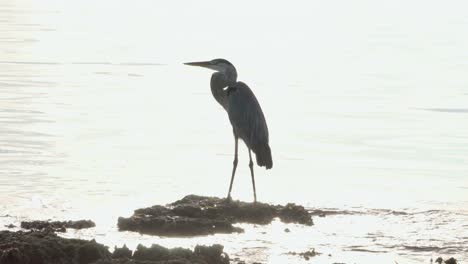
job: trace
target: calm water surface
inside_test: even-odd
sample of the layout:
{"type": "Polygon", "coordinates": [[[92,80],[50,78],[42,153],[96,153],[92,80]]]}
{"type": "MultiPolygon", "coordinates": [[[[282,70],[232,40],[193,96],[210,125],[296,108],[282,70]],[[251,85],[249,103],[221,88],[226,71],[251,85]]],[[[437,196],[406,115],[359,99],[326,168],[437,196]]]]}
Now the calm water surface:
{"type": "MultiPolygon", "coordinates": [[[[305,261],[284,253],[315,248],[321,255],[311,259],[310,263],[391,263],[427,263],[432,256],[453,256],[462,261],[468,260],[468,39],[467,5],[463,2],[431,4],[423,1],[382,3],[363,1],[351,3],[308,1],[291,4],[271,2],[238,2],[228,10],[214,1],[177,3],[150,1],[81,1],[75,2],[51,1],[3,0],[0,7],[0,224],[17,223],[25,219],[67,219],[90,218],[96,221],[97,228],[66,233],[67,237],[93,238],[110,246],[126,244],[133,248],[139,243],[191,247],[198,243],[221,243],[232,257],[268,263],[301,263],[305,261]],[[315,219],[314,227],[289,226],[276,222],[268,226],[243,225],[245,234],[180,239],[146,236],[116,231],[116,217],[130,215],[135,208],[174,201],[190,193],[219,196],[226,194],[232,164],[233,140],[227,115],[211,96],[209,88],[210,71],[182,66],[181,62],[210,59],[224,56],[237,66],[240,80],[247,82],[257,95],[267,117],[275,165],[272,171],[256,170],[258,196],[261,201],[277,203],[296,202],[309,207],[336,211],[336,215],[315,219]]],[[[233,196],[243,200],[252,200],[246,148],[242,147],[233,196]]]]}

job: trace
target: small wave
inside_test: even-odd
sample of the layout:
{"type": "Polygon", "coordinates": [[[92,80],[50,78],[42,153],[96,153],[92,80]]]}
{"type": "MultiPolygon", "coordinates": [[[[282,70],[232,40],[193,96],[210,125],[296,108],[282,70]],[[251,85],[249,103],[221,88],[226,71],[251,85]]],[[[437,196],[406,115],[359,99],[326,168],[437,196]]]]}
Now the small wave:
{"type": "Polygon", "coordinates": [[[348,250],[353,251],[360,252],[377,253],[387,253],[390,251],[383,249],[374,249],[366,248],[366,246],[365,246],[353,245],[355,246],[351,246],[347,247],[348,250]]]}
{"type": "Polygon", "coordinates": [[[31,110],[17,109],[0,109],[0,112],[5,113],[26,113],[30,114],[28,113],[37,114],[44,114],[44,112],[31,110]]]}
{"type": "Polygon", "coordinates": [[[119,66],[162,66],[166,64],[147,62],[148,63],[142,62],[125,62],[121,63],[103,62],[73,62],[70,64],[79,65],[100,65],[119,66]]]}
{"type": "Polygon", "coordinates": [[[382,250],[376,250],[368,249],[357,246],[351,246],[353,247],[349,247],[350,249],[348,250],[353,251],[359,252],[376,253],[388,253],[388,251],[382,250]]]}
{"type": "Polygon", "coordinates": [[[378,214],[393,215],[409,215],[409,213],[404,211],[400,211],[388,209],[371,209],[367,211],[370,213],[378,214]]]}
{"type": "Polygon", "coordinates": [[[455,113],[468,113],[468,108],[417,108],[420,110],[431,111],[438,112],[455,113]]]}
{"type": "Polygon", "coordinates": [[[404,211],[400,211],[387,209],[370,209],[354,210],[350,210],[334,208],[307,208],[308,211],[313,215],[323,216],[330,215],[361,215],[365,214],[384,215],[410,215],[410,213],[404,211]]]}
{"type": "Polygon", "coordinates": [[[112,75],[112,73],[110,72],[94,72],[95,74],[102,75],[112,75]]]}
{"type": "Polygon", "coordinates": [[[131,77],[143,77],[143,75],[139,74],[131,73],[126,74],[131,77]]]}
{"type": "Polygon", "coordinates": [[[366,215],[389,216],[400,216],[404,217],[419,216],[421,215],[429,217],[435,217],[451,215],[452,216],[468,216],[468,211],[462,210],[440,210],[436,209],[424,210],[420,210],[408,208],[402,210],[382,209],[363,208],[359,210],[355,210],[332,208],[313,208],[306,208],[312,216],[317,216],[342,215],[366,215]]]}
{"type": "Polygon", "coordinates": [[[318,216],[337,215],[349,215],[362,214],[365,213],[360,211],[344,210],[333,208],[327,208],[319,209],[311,208],[307,208],[307,209],[312,216],[318,216]]]}
{"type": "Polygon", "coordinates": [[[438,252],[446,250],[451,248],[446,247],[428,246],[412,246],[404,245],[401,247],[405,250],[407,250],[417,252],[438,252]]]}
{"type": "Polygon", "coordinates": [[[433,209],[431,210],[417,211],[410,214],[413,215],[438,215],[446,212],[448,211],[440,210],[433,209]]]}
{"type": "Polygon", "coordinates": [[[42,65],[59,65],[62,63],[54,62],[45,62],[27,61],[0,61],[0,64],[25,64],[42,65]]]}
{"type": "Polygon", "coordinates": [[[0,64],[7,64],[36,65],[62,65],[66,64],[77,65],[101,65],[122,66],[163,66],[167,64],[147,62],[149,63],[141,62],[125,62],[121,63],[103,62],[78,62],[64,63],[58,62],[26,61],[0,61],[0,64]]]}
{"type": "Polygon", "coordinates": [[[119,65],[134,66],[162,66],[166,64],[156,63],[139,63],[128,62],[124,63],[117,64],[119,65]]]}
{"type": "Polygon", "coordinates": [[[83,65],[110,65],[113,63],[107,62],[73,62],[70,64],[83,65]]]}

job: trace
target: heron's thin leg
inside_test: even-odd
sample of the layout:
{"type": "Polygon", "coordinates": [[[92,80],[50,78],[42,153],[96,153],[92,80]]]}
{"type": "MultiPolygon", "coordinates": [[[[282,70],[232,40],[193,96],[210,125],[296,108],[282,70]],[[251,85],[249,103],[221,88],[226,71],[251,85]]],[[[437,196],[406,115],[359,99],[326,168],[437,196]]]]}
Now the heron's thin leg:
{"type": "Polygon", "coordinates": [[[254,196],[254,202],[255,204],[257,200],[256,195],[256,191],[254,175],[253,167],[253,163],[251,154],[251,150],[249,147],[249,157],[250,161],[249,162],[249,166],[251,174],[253,188],[254,196]]]}
{"type": "Polygon", "coordinates": [[[238,138],[235,134],[235,149],[233,165],[232,174],[229,189],[227,199],[230,200],[231,198],[231,192],[235,175],[236,170],[238,162],[238,138]]]}

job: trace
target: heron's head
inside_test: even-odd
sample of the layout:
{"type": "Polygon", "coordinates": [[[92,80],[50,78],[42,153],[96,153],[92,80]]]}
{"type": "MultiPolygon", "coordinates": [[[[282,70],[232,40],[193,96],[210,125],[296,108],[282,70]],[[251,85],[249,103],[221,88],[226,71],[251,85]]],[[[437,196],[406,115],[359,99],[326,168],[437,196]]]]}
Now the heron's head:
{"type": "Polygon", "coordinates": [[[230,79],[235,81],[237,78],[237,73],[235,68],[233,64],[228,61],[224,59],[216,59],[209,61],[193,62],[183,63],[186,65],[193,66],[197,66],[206,68],[222,73],[227,77],[230,79]]]}

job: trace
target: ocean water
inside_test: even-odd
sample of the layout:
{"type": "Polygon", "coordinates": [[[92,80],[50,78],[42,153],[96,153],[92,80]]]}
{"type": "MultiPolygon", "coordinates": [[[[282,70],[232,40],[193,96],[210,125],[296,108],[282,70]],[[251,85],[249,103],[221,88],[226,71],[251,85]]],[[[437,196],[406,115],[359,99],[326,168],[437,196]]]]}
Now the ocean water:
{"type": "MultiPolygon", "coordinates": [[[[300,1],[294,2],[246,1],[224,4],[218,2],[103,1],[1,0],[0,8],[0,226],[29,219],[92,219],[98,224],[96,228],[65,233],[67,237],[92,238],[111,247],[126,244],[132,249],[139,243],[192,247],[196,244],[223,243],[228,254],[250,262],[277,263],[305,263],[303,259],[286,253],[314,249],[321,254],[310,259],[308,263],[429,263],[430,258],[455,256],[461,263],[468,260],[468,29],[467,3],[460,1],[431,3],[426,1],[300,1]],[[275,222],[267,226],[240,225],[247,231],[239,235],[220,235],[192,238],[165,238],[116,231],[117,216],[129,216],[134,209],[173,201],[191,193],[225,197],[228,188],[234,151],[232,132],[226,113],[213,99],[209,89],[210,71],[181,65],[187,61],[207,60],[219,57],[226,58],[236,65],[240,79],[251,87],[262,105],[269,127],[274,169],[267,171],[256,167],[257,194],[260,201],[275,203],[297,202],[311,209],[331,210],[333,214],[314,218],[315,226],[305,227],[275,222]]],[[[239,150],[239,164],[233,190],[234,199],[252,200],[247,151],[243,144],[239,150]]]]}

